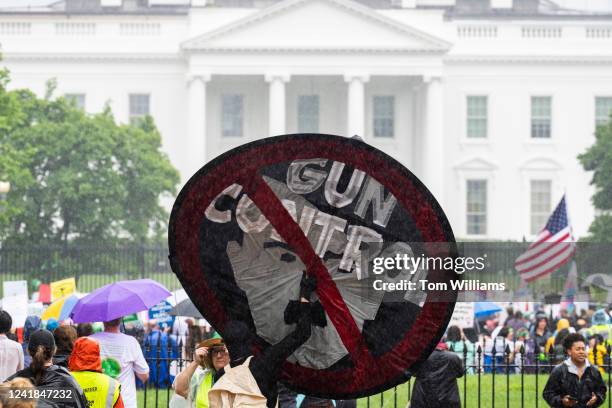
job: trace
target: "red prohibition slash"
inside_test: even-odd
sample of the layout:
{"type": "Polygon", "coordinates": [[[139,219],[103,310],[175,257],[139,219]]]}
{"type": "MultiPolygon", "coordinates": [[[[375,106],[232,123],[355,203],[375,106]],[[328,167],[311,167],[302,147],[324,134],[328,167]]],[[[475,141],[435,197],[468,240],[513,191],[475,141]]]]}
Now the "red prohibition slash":
{"type": "MultiPolygon", "coordinates": [[[[358,372],[365,370],[373,365],[373,361],[359,330],[352,317],[350,312],[322,260],[315,252],[300,227],[293,219],[270,188],[258,174],[240,181],[250,197],[268,220],[293,251],[300,257],[307,269],[307,273],[316,277],[318,286],[317,292],[323,307],[332,313],[328,314],[347,350],[352,357],[358,372]]],[[[362,385],[358,382],[365,377],[356,377],[356,385],[362,385]]]]}
{"type": "Polygon", "coordinates": [[[405,380],[405,372],[427,356],[443,333],[454,308],[454,302],[426,302],[414,323],[392,350],[381,356],[373,357],[369,352],[362,335],[321,259],[317,256],[303,232],[259,174],[261,169],[274,164],[301,159],[323,158],[344,163],[362,171],[382,183],[387,190],[392,193],[414,221],[425,242],[454,242],[452,231],[444,214],[424,185],[411,173],[390,157],[360,141],[332,135],[289,135],[259,140],[237,148],[210,162],[193,176],[182,190],[174,205],[170,221],[169,236],[170,256],[172,267],[197,307],[212,325],[222,333],[227,317],[223,306],[204,278],[203,271],[208,265],[202,265],[200,244],[201,224],[205,209],[222,190],[234,183],[239,184],[289,246],[307,267],[307,272],[317,277],[317,292],[322,304],[351,357],[354,367],[336,370],[316,370],[285,362],[282,379],[304,393],[337,398],[355,398],[381,391],[405,380]],[[206,304],[202,304],[201,299],[206,299],[206,304]]]}

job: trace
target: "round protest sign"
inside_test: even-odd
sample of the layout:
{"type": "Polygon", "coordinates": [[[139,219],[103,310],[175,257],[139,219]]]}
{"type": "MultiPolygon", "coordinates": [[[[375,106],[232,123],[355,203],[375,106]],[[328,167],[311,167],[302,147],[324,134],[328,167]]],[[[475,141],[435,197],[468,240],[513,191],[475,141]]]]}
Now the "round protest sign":
{"type": "Polygon", "coordinates": [[[327,327],[313,327],[311,337],[284,364],[281,378],[289,387],[306,394],[338,399],[353,398],[372,394],[404,381],[432,351],[443,334],[454,307],[454,295],[434,301],[423,290],[390,290],[393,285],[435,275],[437,281],[453,280],[452,272],[432,270],[409,271],[398,267],[398,259],[429,253],[427,243],[453,243],[454,237],[447,219],[431,193],[413,174],[392,158],[359,140],[327,135],[287,135],[260,140],[238,147],[213,160],[197,172],[182,189],[174,205],[170,221],[169,240],[171,265],[191,299],[202,314],[223,336],[224,325],[230,320],[242,320],[253,330],[253,353],[280,341],[295,328],[284,323],[283,315],[287,302],[298,299],[302,271],[317,279],[316,296],[325,310],[327,327]]]}

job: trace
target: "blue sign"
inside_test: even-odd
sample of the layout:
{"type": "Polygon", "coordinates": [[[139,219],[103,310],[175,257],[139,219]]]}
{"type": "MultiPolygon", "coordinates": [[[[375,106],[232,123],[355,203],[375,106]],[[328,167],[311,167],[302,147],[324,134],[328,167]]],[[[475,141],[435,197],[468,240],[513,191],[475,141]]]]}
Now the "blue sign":
{"type": "Polygon", "coordinates": [[[162,330],[173,325],[175,317],[169,314],[173,307],[168,301],[164,300],[149,309],[149,319],[155,319],[159,325],[162,330]]]}

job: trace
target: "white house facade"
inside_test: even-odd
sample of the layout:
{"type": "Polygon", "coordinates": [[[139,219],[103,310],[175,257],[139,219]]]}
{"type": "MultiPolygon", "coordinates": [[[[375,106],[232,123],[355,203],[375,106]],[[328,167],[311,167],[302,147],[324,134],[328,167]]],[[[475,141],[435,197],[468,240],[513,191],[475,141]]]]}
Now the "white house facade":
{"type": "Polygon", "coordinates": [[[42,95],[48,78],[57,78],[57,94],[72,98],[89,113],[100,112],[108,102],[119,122],[126,122],[150,113],[163,135],[163,147],[184,181],[209,160],[239,144],[273,135],[301,132],[356,135],[397,159],[424,181],[442,205],[458,237],[474,239],[530,239],[539,231],[565,191],[569,212],[576,238],[585,235],[593,217],[591,175],[581,168],[576,156],[594,143],[595,124],[605,122],[612,107],[612,11],[574,11],[548,0],[66,0],[37,7],[0,9],[0,40],[4,65],[11,71],[11,88],[27,87],[42,95]]]}

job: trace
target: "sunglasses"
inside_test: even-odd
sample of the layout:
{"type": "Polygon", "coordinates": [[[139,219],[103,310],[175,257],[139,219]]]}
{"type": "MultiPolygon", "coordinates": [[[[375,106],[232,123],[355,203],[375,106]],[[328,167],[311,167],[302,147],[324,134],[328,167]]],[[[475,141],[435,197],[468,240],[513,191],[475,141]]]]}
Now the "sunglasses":
{"type": "Polygon", "coordinates": [[[211,354],[212,356],[217,355],[226,355],[228,352],[226,348],[224,347],[214,347],[213,349],[212,347],[211,354]]]}

